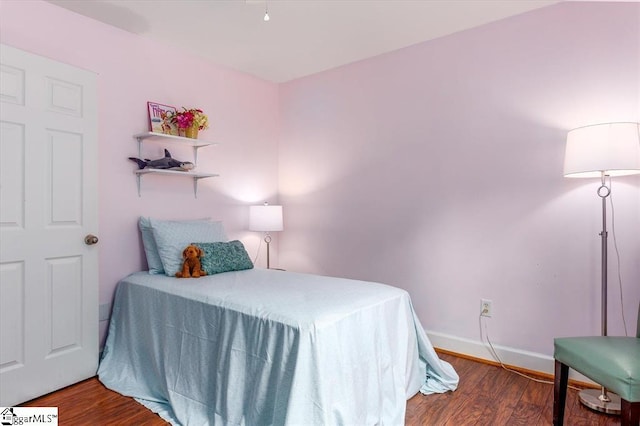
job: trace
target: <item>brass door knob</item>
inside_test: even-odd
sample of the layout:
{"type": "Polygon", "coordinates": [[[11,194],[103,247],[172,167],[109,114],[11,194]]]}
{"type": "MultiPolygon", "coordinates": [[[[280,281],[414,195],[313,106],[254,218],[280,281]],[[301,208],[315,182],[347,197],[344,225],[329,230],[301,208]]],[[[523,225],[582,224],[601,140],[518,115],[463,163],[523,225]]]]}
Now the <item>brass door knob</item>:
{"type": "Polygon", "coordinates": [[[98,243],[99,240],[97,236],[90,234],[89,234],[85,236],[84,240],[85,244],[89,245],[93,245],[98,243]]]}

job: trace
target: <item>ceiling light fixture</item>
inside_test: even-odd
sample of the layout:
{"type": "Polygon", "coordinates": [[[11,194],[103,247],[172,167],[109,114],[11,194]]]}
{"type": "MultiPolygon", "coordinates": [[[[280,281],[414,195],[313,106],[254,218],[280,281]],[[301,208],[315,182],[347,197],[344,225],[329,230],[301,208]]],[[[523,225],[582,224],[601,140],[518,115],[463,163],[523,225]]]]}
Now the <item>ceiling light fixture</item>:
{"type": "Polygon", "coordinates": [[[270,18],[268,12],[268,4],[269,3],[265,2],[265,13],[264,18],[263,18],[265,22],[270,20],[270,18]]]}

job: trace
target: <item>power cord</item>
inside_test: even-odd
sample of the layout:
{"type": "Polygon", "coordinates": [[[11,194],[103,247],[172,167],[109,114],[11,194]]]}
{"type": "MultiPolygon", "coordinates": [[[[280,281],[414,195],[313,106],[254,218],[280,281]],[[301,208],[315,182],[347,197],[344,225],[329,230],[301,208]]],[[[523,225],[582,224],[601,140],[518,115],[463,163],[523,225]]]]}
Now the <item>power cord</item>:
{"type": "Polygon", "coordinates": [[[259,244],[256,254],[254,258],[253,263],[255,265],[260,252],[263,240],[261,237],[259,244]]]}
{"type": "MultiPolygon", "coordinates": [[[[516,370],[510,368],[505,365],[500,358],[494,348],[489,336],[486,321],[483,324],[482,317],[483,319],[482,312],[479,316],[479,324],[481,341],[485,344],[483,335],[484,337],[485,335],[488,346],[486,346],[494,360],[499,363],[501,367],[505,370],[516,374],[530,380],[538,383],[554,385],[553,381],[546,380],[533,377],[516,370]],[[484,324],[484,335],[482,331],[482,330],[484,324]]],[[[579,391],[582,389],[572,385],[568,385],[568,388],[579,391]]]]}
{"type": "MultiPolygon", "coordinates": [[[[620,257],[617,242],[615,228],[615,214],[613,201],[612,196],[612,191],[610,191],[609,197],[609,201],[611,208],[611,224],[612,234],[617,263],[617,272],[619,288],[621,311],[622,319],[625,335],[625,336],[629,337],[624,311],[624,304],[622,294],[623,293],[622,286],[621,268],[620,257]]],[[[611,188],[612,184],[611,176],[609,176],[609,188],[611,188]]]]}

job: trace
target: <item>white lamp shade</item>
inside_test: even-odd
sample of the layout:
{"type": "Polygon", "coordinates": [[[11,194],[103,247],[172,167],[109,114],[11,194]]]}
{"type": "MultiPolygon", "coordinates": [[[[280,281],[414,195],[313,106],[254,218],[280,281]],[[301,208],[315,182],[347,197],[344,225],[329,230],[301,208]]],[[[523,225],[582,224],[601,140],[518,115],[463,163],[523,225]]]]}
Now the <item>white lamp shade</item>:
{"type": "Polygon", "coordinates": [[[251,231],[274,232],[283,230],[283,219],[282,206],[274,205],[266,205],[262,206],[250,206],[249,223],[249,228],[251,231]]]}
{"type": "Polygon", "coordinates": [[[592,125],[579,128],[569,131],[567,137],[564,164],[564,177],[601,177],[603,171],[608,176],[620,176],[640,173],[640,123],[625,122],[592,125]]]}

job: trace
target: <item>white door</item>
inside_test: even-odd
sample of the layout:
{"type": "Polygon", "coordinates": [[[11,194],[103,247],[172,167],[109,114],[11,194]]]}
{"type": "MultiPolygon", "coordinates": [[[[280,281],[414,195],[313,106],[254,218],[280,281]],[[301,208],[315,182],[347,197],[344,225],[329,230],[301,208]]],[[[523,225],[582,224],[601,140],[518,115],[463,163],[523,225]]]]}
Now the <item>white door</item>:
{"type": "Polygon", "coordinates": [[[0,44],[0,359],[0,406],[12,406],[95,375],[98,361],[98,246],[84,244],[86,234],[97,234],[97,87],[95,74],[0,44]]]}

